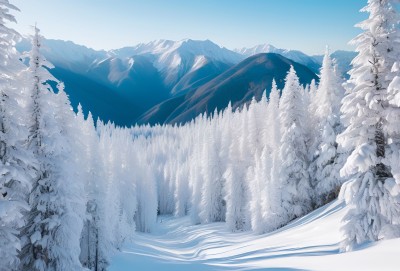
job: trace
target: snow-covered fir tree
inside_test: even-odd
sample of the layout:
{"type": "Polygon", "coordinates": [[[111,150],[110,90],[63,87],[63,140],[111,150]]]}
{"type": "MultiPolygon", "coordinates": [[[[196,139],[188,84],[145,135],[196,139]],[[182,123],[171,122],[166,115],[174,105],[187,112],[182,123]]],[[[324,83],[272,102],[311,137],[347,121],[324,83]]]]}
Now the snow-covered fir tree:
{"type": "MultiPolygon", "coordinates": [[[[51,80],[56,81],[50,74],[46,68],[52,67],[41,54],[41,37],[38,30],[35,26],[35,34],[32,40],[32,50],[30,54],[28,86],[31,92],[30,114],[31,120],[29,135],[31,148],[38,162],[35,176],[29,196],[30,210],[27,215],[27,223],[21,233],[23,247],[20,255],[21,261],[19,270],[37,270],[37,271],[82,269],[79,259],[79,239],[82,228],[82,219],[79,208],[84,206],[83,199],[78,195],[81,195],[80,180],[74,175],[75,171],[74,167],[77,162],[74,158],[72,141],[76,138],[68,137],[74,133],[69,131],[72,119],[69,103],[66,97],[57,97],[47,82],[51,80]]],[[[63,95],[63,90],[59,89],[59,95],[63,95]]]]}
{"type": "Polygon", "coordinates": [[[285,210],[284,217],[284,224],[305,214],[311,210],[311,189],[308,168],[309,164],[308,157],[306,126],[306,109],[303,100],[303,89],[300,84],[300,82],[292,65],[286,79],[285,86],[282,92],[282,97],[280,101],[280,123],[282,131],[280,154],[280,159],[282,163],[280,170],[280,185],[282,197],[282,205],[285,210]]]}
{"type": "Polygon", "coordinates": [[[268,119],[267,124],[271,132],[268,139],[271,151],[271,168],[268,187],[267,185],[267,202],[266,227],[265,231],[270,232],[280,227],[285,223],[284,214],[281,202],[282,202],[281,193],[282,189],[280,179],[280,168],[282,163],[280,160],[280,156],[279,149],[280,151],[281,132],[279,115],[280,113],[279,105],[280,101],[280,91],[277,87],[275,80],[273,80],[269,101],[267,115],[268,119]]]}
{"type": "Polygon", "coordinates": [[[342,132],[342,126],[340,120],[340,111],[341,101],[344,95],[344,90],[342,86],[342,79],[336,73],[334,65],[330,56],[328,47],[323,60],[320,76],[320,81],[318,89],[315,94],[313,105],[314,104],[319,106],[314,106],[315,113],[314,117],[315,121],[313,124],[316,128],[316,132],[313,136],[315,142],[312,147],[311,152],[312,161],[310,165],[310,173],[312,186],[315,191],[315,203],[318,207],[332,200],[337,197],[338,191],[342,183],[339,171],[343,165],[343,156],[338,152],[336,138],[339,133],[342,132]]]}
{"type": "Polygon", "coordinates": [[[251,228],[255,233],[260,234],[265,233],[267,226],[266,224],[268,212],[267,211],[268,207],[267,202],[268,189],[267,185],[270,183],[270,179],[271,153],[267,146],[262,149],[261,155],[258,151],[255,155],[255,165],[251,167],[248,173],[251,181],[249,185],[250,187],[250,199],[249,203],[251,218],[251,228]]]}
{"type": "Polygon", "coordinates": [[[85,159],[84,167],[86,172],[84,173],[86,198],[86,210],[87,214],[81,237],[81,252],[80,259],[84,267],[93,270],[99,270],[103,262],[107,262],[107,251],[111,250],[111,245],[108,238],[101,238],[104,236],[105,212],[105,207],[106,203],[104,200],[106,196],[105,183],[102,172],[101,157],[99,147],[99,138],[95,129],[94,123],[90,111],[85,121],[80,105],[78,109],[77,119],[82,128],[82,141],[86,144],[81,154],[85,159]]]}
{"type": "MultiPolygon", "coordinates": [[[[189,211],[190,217],[193,224],[201,224],[200,214],[201,210],[200,207],[202,195],[202,185],[201,170],[201,166],[199,162],[201,158],[202,147],[203,145],[202,141],[197,141],[197,144],[193,145],[192,153],[190,156],[190,168],[189,177],[191,189],[190,195],[191,197],[189,211]]],[[[195,142],[194,140],[198,140],[201,138],[199,129],[197,128],[192,141],[195,142]]]]}
{"type": "Polygon", "coordinates": [[[21,248],[21,242],[19,236],[19,230],[24,224],[24,213],[29,209],[26,198],[31,186],[31,180],[33,176],[33,169],[36,165],[32,154],[27,147],[28,137],[28,132],[25,121],[27,117],[25,111],[26,98],[23,91],[23,72],[24,66],[19,60],[19,56],[15,49],[15,39],[18,38],[18,33],[6,26],[6,22],[16,22],[10,10],[19,10],[7,0],[4,0],[0,2],[0,79],[0,171],[1,171],[0,182],[0,270],[5,271],[16,270],[19,262],[18,257],[18,252],[21,248]]]}
{"type": "Polygon", "coordinates": [[[208,223],[220,221],[225,221],[225,211],[223,189],[223,171],[219,162],[220,159],[219,154],[219,149],[216,143],[216,127],[214,123],[213,125],[209,127],[207,142],[203,147],[203,157],[208,157],[208,159],[202,159],[202,173],[204,177],[203,192],[201,203],[201,208],[200,217],[203,223],[208,223]]]}
{"type": "Polygon", "coordinates": [[[399,17],[396,10],[397,1],[391,0],[369,0],[367,6],[362,10],[369,13],[369,18],[357,25],[365,31],[352,41],[357,47],[358,56],[352,62],[353,68],[350,72],[350,78],[342,108],[345,130],[338,138],[339,145],[352,152],[340,173],[345,177],[351,177],[351,181],[345,185],[346,200],[351,207],[344,219],[346,224],[343,228],[345,238],[342,244],[342,249],[346,251],[354,249],[357,245],[367,241],[379,241],[382,230],[393,225],[393,218],[399,216],[399,205],[394,201],[389,189],[393,181],[390,164],[387,160],[388,140],[386,113],[389,106],[388,93],[388,88],[393,77],[391,71],[394,64],[398,59],[400,47],[398,29],[399,17]]]}
{"type": "MultiPolygon", "coordinates": [[[[225,189],[226,193],[225,197],[226,207],[226,222],[229,229],[233,231],[238,231],[245,230],[248,225],[246,225],[247,195],[247,186],[245,182],[246,166],[246,162],[244,161],[246,144],[244,138],[245,137],[240,137],[240,133],[241,129],[233,129],[231,136],[232,140],[229,149],[228,158],[229,156],[229,164],[224,174],[224,178],[226,183],[225,189]]],[[[239,121],[239,114],[235,113],[230,121],[235,122],[239,121]]],[[[228,107],[228,112],[232,109],[228,107]]]]}
{"type": "MultiPolygon", "coordinates": [[[[387,161],[391,169],[393,179],[387,179],[385,185],[390,192],[391,197],[387,199],[390,203],[391,206],[395,206],[399,204],[400,200],[400,124],[400,62],[395,62],[391,70],[393,79],[388,87],[388,100],[389,104],[387,110],[386,118],[387,124],[386,130],[388,134],[389,149],[387,152],[387,161]]],[[[400,237],[400,217],[397,211],[391,212],[391,208],[388,208],[389,212],[386,212],[387,219],[393,223],[382,228],[381,235],[382,238],[391,238],[400,237]]]]}

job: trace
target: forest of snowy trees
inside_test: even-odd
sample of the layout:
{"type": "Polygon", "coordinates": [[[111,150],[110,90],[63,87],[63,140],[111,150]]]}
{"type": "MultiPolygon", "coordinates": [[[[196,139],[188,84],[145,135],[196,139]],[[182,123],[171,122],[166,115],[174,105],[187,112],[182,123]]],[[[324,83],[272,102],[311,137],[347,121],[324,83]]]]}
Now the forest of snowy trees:
{"type": "Polygon", "coordinates": [[[302,86],[293,67],[288,71],[284,89],[280,90],[275,85],[260,99],[233,111],[230,104],[225,110],[208,115],[202,115],[186,125],[144,126],[125,128],[93,120],[92,115],[84,116],[79,106],[77,114],[72,109],[62,84],[48,72],[53,67],[41,54],[41,34],[36,26],[32,38],[32,51],[21,55],[14,49],[20,35],[8,26],[15,20],[11,12],[19,10],[7,0],[0,0],[0,173],[0,271],[20,270],[33,271],[105,270],[113,253],[126,241],[134,238],[134,231],[151,232],[155,227],[158,215],[190,216],[193,224],[223,222],[231,231],[253,231],[259,234],[271,232],[339,197],[352,207],[344,220],[342,250],[348,251],[365,242],[400,236],[400,62],[399,16],[396,10],[397,0],[370,0],[364,10],[370,17],[358,25],[364,32],[353,40],[358,52],[347,83],[340,77],[327,49],[321,70],[319,83],[314,82],[309,86],[302,86]]]}

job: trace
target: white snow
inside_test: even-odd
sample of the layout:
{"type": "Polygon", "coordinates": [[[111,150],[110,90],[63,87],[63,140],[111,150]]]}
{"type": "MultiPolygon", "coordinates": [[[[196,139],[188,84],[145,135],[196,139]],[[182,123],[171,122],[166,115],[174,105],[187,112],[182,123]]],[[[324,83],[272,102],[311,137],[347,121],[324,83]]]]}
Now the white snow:
{"type": "Polygon", "coordinates": [[[196,58],[195,58],[193,66],[192,66],[190,71],[189,72],[195,71],[196,70],[204,66],[208,62],[206,57],[203,55],[199,55],[201,56],[196,56],[196,58]]]}
{"type": "Polygon", "coordinates": [[[319,66],[319,65],[313,58],[298,50],[284,49],[277,48],[272,45],[268,44],[262,44],[249,48],[234,49],[234,51],[246,57],[249,57],[257,54],[264,53],[272,53],[279,54],[289,59],[307,66],[319,66]]]}
{"type": "Polygon", "coordinates": [[[326,270],[338,271],[371,270],[389,271],[399,270],[397,257],[400,251],[400,238],[386,241],[366,244],[353,252],[339,253],[339,243],[341,239],[340,227],[342,218],[347,211],[344,202],[335,201],[293,222],[287,226],[270,234],[260,236],[250,232],[232,233],[227,230],[225,223],[216,223],[192,226],[189,217],[177,218],[162,216],[158,218],[157,229],[154,233],[150,234],[137,233],[134,237],[134,243],[127,244],[111,261],[110,271],[151,270],[188,270],[193,271],[200,270],[204,271],[235,270],[326,270]]]}
{"type": "Polygon", "coordinates": [[[255,55],[261,53],[277,53],[284,50],[282,50],[277,48],[272,45],[268,44],[262,44],[249,48],[245,48],[237,49],[233,50],[245,56],[250,56],[255,55]]]}
{"type": "Polygon", "coordinates": [[[124,58],[135,55],[153,55],[155,59],[155,63],[154,63],[158,70],[164,70],[176,67],[177,65],[178,58],[182,58],[188,63],[193,62],[194,67],[196,57],[200,56],[222,62],[235,64],[241,61],[243,58],[240,54],[233,52],[208,40],[201,41],[199,40],[184,39],[179,41],[163,40],[157,40],[144,44],[140,44],[133,47],[127,47],[110,51],[109,54],[116,56],[120,58],[124,58]]]}
{"type": "Polygon", "coordinates": [[[112,58],[110,62],[110,70],[108,76],[108,80],[113,83],[118,83],[118,84],[124,80],[125,79],[129,77],[129,74],[133,67],[134,63],[134,59],[132,58],[121,59],[117,58],[112,58]]]}

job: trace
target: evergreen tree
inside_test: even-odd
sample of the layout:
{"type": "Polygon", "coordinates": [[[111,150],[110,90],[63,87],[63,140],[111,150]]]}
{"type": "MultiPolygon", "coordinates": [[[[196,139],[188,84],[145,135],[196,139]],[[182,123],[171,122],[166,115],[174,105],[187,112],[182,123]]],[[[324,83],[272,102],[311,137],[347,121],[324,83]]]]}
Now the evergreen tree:
{"type": "Polygon", "coordinates": [[[394,204],[387,184],[392,182],[392,174],[386,155],[388,148],[387,122],[385,118],[385,113],[388,106],[388,86],[392,79],[391,69],[398,58],[400,48],[398,32],[399,17],[395,9],[397,1],[389,0],[369,0],[367,5],[362,11],[369,12],[369,18],[358,25],[364,32],[355,38],[353,42],[357,47],[358,56],[352,62],[353,68],[350,72],[350,79],[347,88],[347,94],[343,100],[342,111],[344,115],[343,120],[346,129],[338,138],[338,143],[346,150],[352,151],[341,172],[342,176],[352,177],[352,181],[346,185],[346,190],[352,192],[347,194],[346,200],[351,207],[344,219],[347,223],[343,228],[345,239],[342,244],[342,249],[346,251],[354,249],[356,245],[369,241],[374,241],[378,240],[383,228],[393,224],[393,218],[399,215],[398,204],[394,204]]]}
{"type": "MultiPolygon", "coordinates": [[[[390,206],[396,206],[400,201],[400,125],[399,127],[400,119],[400,67],[399,62],[395,62],[391,70],[393,78],[388,87],[388,98],[389,104],[386,113],[387,128],[386,130],[388,134],[389,149],[387,155],[387,161],[391,169],[393,179],[386,179],[385,185],[393,197],[388,198],[390,206]]],[[[400,237],[400,217],[397,212],[390,212],[390,207],[384,216],[393,223],[385,225],[382,229],[380,237],[387,238],[391,238],[400,237]]]]}
{"type": "Polygon", "coordinates": [[[283,134],[281,138],[280,159],[282,162],[280,174],[280,185],[282,196],[282,205],[285,211],[285,217],[283,223],[287,223],[292,220],[305,214],[311,210],[311,198],[310,200],[311,190],[308,169],[309,164],[308,160],[307,139],[305,128],[306,122],[306,114],[303,101],[303,89],[300,85],[299,80],[292,65],[286,79],[285,86],[282,92],[282,97],[280,103],[280,123],[283,134]]]}
{"type": "MultiPolygon", "coordinates": [[[[246,195],[246,189],[245,179],[246,169],[245,162],[243,161],[246,144],[243,135],[239,132],[243,129],[233,129],[231,138],[232,138],[228,154],[229,160],[229,164],[224,174],[226,194],[225,198],[226,206],[226,221],[228,229],[232,231],[240,231],[246,229],[246,206],[247,202],[246,195]]],[[[240,121],[238,113],[235,113],[232,121],[235,123],[240,121]]]]}
{"type": "MultiPolygon", "coordinates": [[[[201,210],[202,187],[201,168],[201,156],[203,145],[204,140],[201,136],[201,130],[193,124],[193,128],[195,128],[194,138],[193,142],[198,142],[193,147],[190,162],[190,169],[189,178],[191,183],[192,189],[191,199],[190,214],[191,220],[193,224],[200,224],[201,222],[200,214],[201,210]]],[[[199,123],[196,124],[200,127],[199,123]]]]}
{"type": "Polygon", "coordinates": [[[215,132],[215,124],[212,124],[208,133],[207,144],[204,144],[202,164],[202,174],[204,177],[203,192],[201,204],[202,208],[200,215],[203,223],[208,223],[221,221],[225,221],[225,208],[223,205],[224,196],[223,195],[222,170],[219,161],[219,150],[216,143],[215,132]],[[203,158],[207,157],[207,159],[203,158]]]}
{"type": "Polygon", "coordinates": [[[320,82],[315,100],[318,105],[315,112],[316,123],[314,124],[318,132],[314,135],[315,139],[315,147],[313,147],[312,160],[310,167],[310,174],[313,188],[315,191],[315,203],[318,207],[336,198],[339,188],[342,183],[339,172],[343,164],[343,160],[338,151],[338,147],[336,141],[336,137],[342,130],[342,126],[340,120],[340,112],[341,100],[344,95],[344,90],[342,86],[342,81],[337,75],[327,47],[323,62],[320,77],[320,82]]]}
{"type": "Polygon", "coordinates": [[[85,146],[81,154],[85,159],[84,165],[85,169],[85,177],[86,207],[87,214],[81,238],[81,252],[80,259],[84,267],[93,270],[102,270],[99,268],[103,263],[107,263],[107,254],[111,249],[111,245],[108,238],[102,238],[107,236],[104,232],[104,224],[106,224],[105,209],[106,188],[104,178],[102,172],[103,168],[101,158],[99,138],[97,134],[92,116],[90,111],[85,121],[79,105],[77,115],[78,121],[82,127],[81,135],[85,146]]]}
{"type": "Polygon", "coordinates": [[[282,201],[281,192],[283,188],[280,179],[280,170],[281,164],[279,150],[280,150],[281,134],[280,121],[279,117],[280,113],[279,102],[280,104],[280,92],[276,84],[275,80],[273,80],[268,107],[267,115],[268,117],[268,126],[271,132],[269,139],[269,143],[272,155],[271,162],[270,181],[267,190],[267,202],[268,208],[266,216],[266,232],[270,232],[282,226],[286,222],[284,217],[285,215],[282,206],[282,201]]]}
{"type": "Polygon", "coordinates": [[[25,121],[26,120],[25,109],[22,105],[26,103],[26,98],[23,91],[23,86],[20,82],[24,80],[22,71],[24,67],[19,60],[19,56],[16,52],[15,47],[15,40],[18,36],[17,32],[6,26],[6,22],[16,22],[14,17],[10,14],[10,10],[19,10],[7,0],[4,0],[0,2],[0,72],[0,171],[1,171],[0,182],[0,270],[5,271],[16,270],[19,262],[18,257],[18,252],[21,248],[21,242],[18,236],[18,231],[24,224],[24,220],[23,213],[29,209],[26,201],[26,197],[30,189],[33,170],[36,164],[32,154],[27,147],[28,132],[25,121]]]}
{"type": "Polygon", "coordinates": [[[261,154],[256,153],[255,161],[255,165],[251,167],[249,173],[251,177],[250,189],[251,197],[250,203],[251,223],[251,227],[254,232],[258,234],[261,234],[265,232],[268,226],[267,224],[266,224],[269,206],[268,205],[269,200],[267,196],[268,195],[267,190],[269,188],[270,182],[271,156],[270,158],[271,153],[267,145],[262,151],[261,154]]]}
{"type": "Polygon", "coordinates": [[[35,28],[35,35],[32,40],[32,50],[30,55],[29,70],[31,77],[31,84],[32,102],[30,110],[32,121],[30,128],[30,145],[39,164],[29,197],[29,202],[31,209],[27,215],[27,224],[21,232],[24,244],[21,253],[21,263],[20,270],[38,271],[59,270],[82,270],[79,260],[79,238],[82,228],[82,221],[75,207],[83,205],[79,196],[79,185],[74,175],[73,160],[71,156],[72,146],[66,136],[67,127],[60,123],[60,119],[64,119],[69,112],[65,112],[65,104],[60,104],[60,100],[56,96],[47,82],[54,79],[44,67],[51,68],[51,64],[47,63],[40,52],[41,44],[41,37],[37,28],[35,28]]]}

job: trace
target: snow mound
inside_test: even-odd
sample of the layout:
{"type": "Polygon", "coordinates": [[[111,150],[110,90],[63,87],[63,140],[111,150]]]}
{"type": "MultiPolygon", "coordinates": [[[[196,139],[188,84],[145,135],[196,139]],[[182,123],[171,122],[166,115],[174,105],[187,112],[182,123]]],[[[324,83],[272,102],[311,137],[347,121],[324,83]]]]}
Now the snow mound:
{"type": "Polygon", "coordinates": [[[287,226],[272,233],[264,235],[256,235],[250,232],[232,233],[227,230],[225,223],[216,223],[205,225],[191,225],[189,218],[159,217],[156,231],[151,234],[137,233],[134,238],[134,242],[125,246],[113,259],[109,271],[148,270],[183,270],[187,271],[206,270],[299,270],[352,270],[381,270],[385,271],[398,270],[397,256],[400,251],[400,239],[396,239],[368,244],[353,252],[347,253],[339,253],[339,243],[342,236],[340,232],[341,222],[347,208],[343,202],[335,201],[293,222],[287,226]]]}

